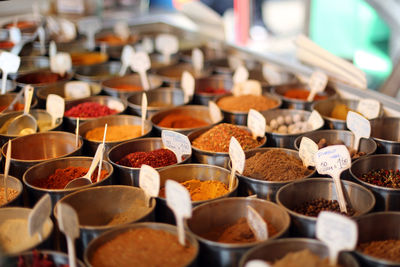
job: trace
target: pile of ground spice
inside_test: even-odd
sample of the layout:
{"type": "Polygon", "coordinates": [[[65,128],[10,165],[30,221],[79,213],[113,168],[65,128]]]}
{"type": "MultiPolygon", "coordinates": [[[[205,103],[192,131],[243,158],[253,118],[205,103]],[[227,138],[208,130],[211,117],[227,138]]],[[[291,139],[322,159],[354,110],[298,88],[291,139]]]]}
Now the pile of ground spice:
{"type": "Polygon", "coordinates": [[[309,250],[308,249],[304,249],[304,250],[293,252],[287,254],[281,259],[275,262],[272,266],[273,267],[289,267],[287,266],[294,267],[314,266],[321,267],[340,267],[340,265],[330,265],[329,260],[328,258],[322,259],[317,255],[316,255],[309,250]]]}
{"type": "Polygon", "coordinates": [[[161,127],[170,128],[195,128],[209,125],[209,123],[204,120],[191,116],[178,113],[171,113],[162,118],[162,119],[157,125],[161,127]]]}
{"type": "Polygon", "coordinates": [[[279,149],[274,149],[264,152],[259,152],[245,161],[245,168],[243,174],[245,176],[257,179],[269,181],[289,181],[304,178],[313,172],[302,165],[302,161],[295,157],[286,153],[279,149]]]}
{"type": "Polygon", "coordinates": [[[9,202],[13,200],[18,194],[18,191],[14,189],[8,187],[7,190],[7,201],[5,198],[5,191],[4,187],[1,187],[0,190],[0,206],[4,205],[9,202]]]}
{"type": "MultiPolygon", "coordinates": [[[[82,177],[88,172],[89,168],[83,167],[69,167],[62,169],[56,169],[56,171],[48,177],[46,178],[37,179],[32,182],[32,185],[38,187],[46,189],[64,189],[67,184],[71,181],[77,178],[82,177]]],[[[97,174],[98,172],[96,168],[91,178],[93,184],[97,182],[97,174]]],[[[105,170],[101,170],[100,180],[103,180],[109,173],[105,170]]]]}
{"type": "MultiPolygon", "coordinates": [[[[180,183],[189,191],[192,201],[203,201],[212,199],[217,198],[226,194],[229,192],[227,185],[221,182],[216,180],[212,180],[202,181],[196,179],[193,179],[180,183]]],[[[165,187],[160,189],[159,197],[165,198],[165,187]]]]}
{"type": "MultiPolygon", "coordinates": [[[[11,110],[15,111],[19,111],[24,109],[24,104],[18,102],[14,104],[11,110]]],[[[3,105],[1,106],[0,107],[0,112],[6,109],[9,105],[3,105]]]]}
{"type": "Polygon", "coordinates": [[[134,152],[127,155],[122,158],[115,163],[128,167],[139,168],[144,164],[148,165],[154,168],[164,167],[170,165],[177,163],[177,159],[175,153],[170,150],[162,148],[163,149],[158,149],[153,151],[143,152],[134,152]]]}
{"type": "Polygon", "coordinates": [[[108,58],[107,54],[102,53],[98,52],[79,52],[75,53],[70,54],[73,66],[74,65],[88,65],[99,64],[105,62],[108,58]]]}
{"type": "Polygon", "coordinates": [[[231,137],[233,136],[237,139],[241,146],[243,150],[248,150],[262,145],[262,141],[257,140],[252,137],[251,133],[244,128],[233,125],[231,124],[224,123],[217,125],[204,133],[194,140],[192,141],[192,145],[197,148],[203,150],[215,152],[228,152],[231,137]]]}
{"type": "Polygon", "coordinates": [[[144,88],[138,85],[130,84],[118,84],[120,85],[116,85],[111,88],[122,91],[142,91],[143,89],[144,88]]]}
{"type": "MultiPolygon", "coordinates": [[[[112,126],[108,126],[107,131],[106,138],[106,142],[111,142],[122,141],[139,137],[142,135],[141,130],[141,126],[139,125],[110,125],[112,126]]],[[[86,133],[85,138],[92,141],[99,141],[99,142],[103,140],[104,131],[105,127],[97,127],[91,130],[90,130],[86,133]]]]}
{"type": "Polygon", "coordinates": [[[179,244],[177,236],[166,231],[144,228],[130,230],[119,235],[101,246],[95,251],[93,256],[90,260],[92,267],[119,267],[126,266],[145,267],[152,266],[175,267],[182,267],[188,265],[195,255],[196,251],[194,247],[186,240],[187,247],[179,244]]]}
{"type": "Polygon", "coordinates": [[[248,112],[251,108],[259,111],[267,110],[277,106],[277,101],[269,98],[265,96],[247,95],[242,95],[240,96],[227,96],[222,98],[218,100],[217,104],[221,109],[229,111],[248,112]]]}
{"type": "MultiPolygon", "coordinates": [[[[288,98],[302,100],[307,101],[307,99],[310,93],[310,91],[305,89],[290,89],[284,93],[284,96],[288,98]]],[[[326,95],[316,94],[314,98],[314,101],[322,100],[327,98],[327,96],[326,95]]]]}
{"type": "Polygon", "coordinates": [[[66,111],[64,115],[68,117],[69,117],[91,118],[105,116],[114,114],[118,112],[117,110],[112,109],[105,105],[95,102],[84,102],[73,107],[66,111]]]}
{"type": "MultiPolygon", "coordinates": [[[[202,234],[202,237],[209,240],[222,243],[247,243],[256,242],[257,240],[250,228],[245,217],[242,217],[233,224],[215,228],[209,232],[202,234]]],[[[277,234],[278,232],[277,230],[271,223],[267,222],[268,236],[271,237],[277,234]]]]}
{"type": "Polygon", "coordinates": [[[63,76],[60,75],[56,73],[52,73],[47,71],[38,71],[40,72],[35,72],[26,74],[21,76],[16,79],[17,82],[27,84],[41,84],[54,83],[58,81],[63,79],[63,76]]]}
{"type": "Polygon", "coordinates": [[[370,256],[395,262],[400,262],[400,240],[383,240],[379,241],[375,241],[363,243],[359,244],[358,249],[362,251],[361,252],[370,256]]]}

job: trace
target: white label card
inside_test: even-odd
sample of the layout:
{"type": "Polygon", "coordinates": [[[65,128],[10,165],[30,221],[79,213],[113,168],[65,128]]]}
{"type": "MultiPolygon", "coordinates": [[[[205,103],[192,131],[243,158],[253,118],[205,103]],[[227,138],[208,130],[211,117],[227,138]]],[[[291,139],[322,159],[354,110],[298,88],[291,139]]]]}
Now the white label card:
{"type": "Polygon", "coordinates": [[[271,265],[266,262],[267,261],[259,260],[250,260],[252,261],[248,261],[245,265],[245,267],[270,267],[271,265]]]}
{"type": "Polygon", "coordinates": [[[246,80],[246,81],[239,83],[234,84],[233,91],[232,89],[233,93],[234,96],[249,95],[255,95],[260,96],[262,93],[262,89],[261,84],[259,81],[253,80],[246,80]]]}
{"type": "Polygon", "coordinates": [[[350,110],[347,114],[346,122],[347,128],[351,130],[354,134],[355,138],[353,145],[355,145],[352,147],[358,151],[359,146],[359,142],[361,138],[369,138],[371,133],[371,126],[369,121],[361,115],[355,112],[351,111],[350,110]]]}
{"type": "Polygon", "coordinates": [[[215,102],[210,100],[208,104],[209,108],[209,114],[213,123],[216,123],[222,121],[223,118],[222,113],[220,109],[215,102]]]}
{"type": "Polygon", "coordinates": [[[234,84],[241,83],[247,81],[249,77],[249,73],[247,69],[244,66],[240,65],[235,71],[233,76],[233,80],[234,84]]]}
{"type": "Polygon", "coordinates": [[[134,71],[139,73],[141,81],[141,83],[143,87],[146,91],[150,89],[150,85],[147,76],[146,72],[151,66],[151,62],[149,57],[147,53],[143,51],[141,51],[133,54],[131,58],[132,62],[131,63],[131,69],[134,71]]]}
{"type": "Polygon", "coordinates": [[[265,136],[266,124],[266,120],[264,116],[259,112],[257,110],[251,109],[250,108],[247,121],[247,125],[249,129],[250,129],[252,133],[254,138],[259,137],[263,137],[265,136]]]}
{"type": "Polygon", "coordinates": [[[185,155],[191,155],[192,151],[191,148],[191,144],[187,136],[177,132],[167,130],[163,130],[161,135],[162,141],[164,146],[174,152],[177,158],[178,163],[183,161],[182,156],[185,155]]]}
{"type": "Polygon", "coordinates": [[[69,53],[61,52],[60,52],[55,55],[51,57],[50,58],[50,68],[53,73],[57,73],[62,76],[64,76],[66,72],[70,71],[72,67],[72,62],[71,57],[69,53]]]}
{"type": "Polygon", "coordinates": [[[177,37],[173,35],[169,34],[161,34],[156,37],[156,38],[155,42],[157,51],[164,55],[164,63],[169,64],[170,62],[170,56],[173,54],[177,53],[179,48],[179,43],[177,37]]]}
{"type": "Polygon", "coordinates": [[[59,23],[62,37],[63,37],[62,39],[66,41],[71,41],[75,39],[77,35],[76,28],[74,23],[66,19],[62,19],[59,19],[59,23]]]}
{"type": "Polygon", "coordinates": [[[16,73],[18,70],[20,65],[20,61],[21,61],[20,57],[9,52],[4,51],[0,53],[0,68],[3,72],[8,74],[11,73],[16,73]]]}
{"type": "Polygon", "coordinates": [[[193,95],[195,90],[195,80],[192,74],[187,71],[184,71],[182,75],[181,81],[181,85],[184,93],[184,101],[185,103],[189,102],[193,95]]]}
{"type": "Polygon", "coordinates": [[[100,19],[96,17],[92,16],[94,17],[87,17],[82,19],[78,21],[78,29],[80,33],[86,35],[87,39],[86,44],[86,48],[91,51],[94,50],[95,46],[95,33],[101,30],[102,25],[100,19]]]}
{"type": "Polygon", "coordinates": [[[319,112],[315,110],[313,110],[307,121],[312,127],[313,130],[315,130],[322,127],[324,124],[324,120],[321,116],[319,112]]]}
{"type": "Polygon", "coordinates": [[[242,174],[244,170],[245,160],[245,154],[240,144],[235,137],[232,137],[230,141],[229,150],[229,154],[232,164],[232,168],[233,168],[238,172],[241,174],[242,174]]]}
{"type": "Polygon", "coordinates": [[[70,99],[68,98],[75,99],[76,99],[88,97],[91,95],[91,91],[90,86],[87,82],[79,81],[70,81],[72,82],[67,82],[64,87],[64,92],[65,98],[70,99]]]}
{"type": "Polygon", "coordinates": [[[37,231],[41,237],[41,239],[43,238],[42,233],[43,235],[42,231],[43,225],[50,216],[51,212],[51,208],[52,208],[50,196],[49,194],[45,194],[35,205],[33,209],[30,213],[28,217],[28,229],[30,236],[33,236],[37,231]]]}
{"type": "Polygon", "coordinates": [[[201,73],[203,69],[204,65],[204,57],[203,52],[198,48],[194,48],[192,52],[192,60],[194,69],[197,73],[201,73]]]}
{"type": "Polygon", "coordinates": [[[317,93],[324,91],[328,81],[328,78],[326,74],[320,71],[314,71],[311,76],[308,84],[310,88],[310,93],[308,97],[307,101],[313,101],[314,98],[317,93]]]}
{"type": "Polygon", "coordinates": [[[317,219],[316,228],[316,237],[323,242],[329,247],[330,261],[330,265],[336,265],[339,252],[343,250],[354,250],[357,243],[358,235],[358,228],[356,223],[351,219],[345,216],[336,213],[324,211],[319,214],[317,219]]]}
{"type": "Polygon", "coordinates": [[[84,11],[84,4],[83,0],[57,0],[57,9],[59,13],[69,13],[82,14],[84,11]]]}
{"type": "Polygon", "coordinates": [[[157,197],[159,193],[160,185],[160,178],[159,174],[155,169],[150,166],[143,164],[140,169],[139,180],[139,187],[143,189],[146,195],[147,200],[146,201],[146,202],[149,208],[151,205],[150,200],[151,202],[151,197],[157,197]]]}
{"type": "Polygon", "coordinates": [[[318,150],[318,146],[314,141],[307,137],[302,137],[300,144],[299,151],[299,155],[305,167],[311,166],[315,166],[314,156],[315,154],[318,150]]]}
{"type": "Polygon", "coordinates": [[[110,99],[107,104],[107,106],[111,109],[118,110],[116,111],[120,112],[124,111],[124,105],[119,101],[115,99],[110,99]]]}
{"type": "Polygon", "coordinates": [[[22,37],[20,29],[16,27],[11,27],[9,30],[10,40],[12,43],[17,44],[21,42],[22,37]]]}
{"type": "Polygon", "coordinates": [[[374,99],[361,99],[357,107],[357,111],[362,114],[368,119],[373,119],[378,117],[380,112],[380,108],[381,108],[380,102],[374,99]]]}
{"type": "Polygon", "coordinates": [[[113,28],[113,29],[116,35],[122,39],[122,40],[126,40],[129,38],[130,34],[130,30],[127,22],[125,21],[120,21],[116,23],[115,24],[113,28]]]}
{"type": "Polygon", "coordinates": [[[65,106],[65,100],[61,97],[58,95],[53,94],[49,94],[46,101],[46,111],[51,115],[52,119],[52,125],[55,125],[57,119],[61,118],[64,116],[65,106]]]}
{"type": "Polygon", "coordinates": [[[52,40],[51,42],[50,40],[49,49],[49,54],[50,58],[56,55],[57,51],[56,43],[52,40]]]}
{"type": "Polygon", "coordinates": [[[144,37],[142,41],[142,46],[144,50],[145,51],[149,54],[153,53],[154,51],[154,44],[152,39],[148,37],[144,37]]]}
{"type": "Polygon", "coordinates": [[[271,85],[277,85],[283,83],[282,75],[281,74],[277,69],[276,67],[267,63],[264,63],[262,69],[263,76],[266,81],[271,85]]]}
{"type": "Polygon", "coordinates": [[[128,67],[133,61],[132,59],[135,52],[132,46],[128,45],[125,45],[123,48],[121,56],[121,62],[122,64],[121,69],[119,75],[121,76],[125,75],[128,67]]]}
{"type": "Polygon", "coordinates": [[[234,56],[228,56],[228,62],[229,68],[233,70],[238,70],[236,69],[240,66],[243,66],[244,65],[242,59],[238,57],[234,56]]]}
{"type": "Polygon", "coordinates": [[[268,239],[268,231],[267,224],[263,218],[261,216],[255,209],[250,206],[247,206],[247,215],[246,217],[248,225],[258,241],[264,241],[268,239]]]}

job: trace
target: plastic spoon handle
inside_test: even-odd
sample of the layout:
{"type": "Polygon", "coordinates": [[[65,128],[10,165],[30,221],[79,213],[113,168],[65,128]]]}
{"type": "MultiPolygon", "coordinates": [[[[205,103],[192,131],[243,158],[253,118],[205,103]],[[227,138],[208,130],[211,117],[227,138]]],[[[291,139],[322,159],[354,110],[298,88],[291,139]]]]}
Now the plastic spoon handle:
{"type": "Polygon", "coordinates": [[[7,75],[8,75],[3,69],[2,77],[3,75],[2,79],[2,83],[1,94],[5,94],[6,92],[6,87],[7,75]]]}
{"type": "Polygon", "coordinates": [[[6,159],[4,173],[4,181],[3,186],[4,184],[5,201],[7,202],[8,198],[7,183],[8,175],[10,166],[11,150],[11,138],[8,142],[7,149],[6,159]]]}
{"type": "Polygon", "coordinates": [[[97,166],[100,159],[101,154],[101,150],[102,150],[104,146],[101,144],[100,144],[97,150],[94,158],[87,173],[82,177],[90,180],[91,177],[94,171],[97,166]]]}
{"type": "Polygon", "coordinates": [[[25,98],[24,115],[30,114],[29,113],[31,104],[33,95],[33,88],[32,86],[28,86],[24,88],[25,90],[25,98]]]}

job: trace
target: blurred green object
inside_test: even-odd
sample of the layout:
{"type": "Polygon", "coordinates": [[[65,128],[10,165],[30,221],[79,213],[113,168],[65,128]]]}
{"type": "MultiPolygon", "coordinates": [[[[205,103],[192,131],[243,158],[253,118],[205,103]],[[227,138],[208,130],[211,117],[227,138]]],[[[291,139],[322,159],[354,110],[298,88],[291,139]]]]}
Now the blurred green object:
{"type": "Polygon", "coordinates": [[[310,25],[310,38],[322,47],[334,54],[340,57],[350,60],[358,67],[366,72],[369,88],[374,89],[378,89],[379,87],[391,73],[392,69],[392,63],[388,54],[389,44],[390,30],[387,24],[382,20],[374,9],[367,3],[362,0],[338,0],[334,1],[320,0],[311,0],[310,25]]]}

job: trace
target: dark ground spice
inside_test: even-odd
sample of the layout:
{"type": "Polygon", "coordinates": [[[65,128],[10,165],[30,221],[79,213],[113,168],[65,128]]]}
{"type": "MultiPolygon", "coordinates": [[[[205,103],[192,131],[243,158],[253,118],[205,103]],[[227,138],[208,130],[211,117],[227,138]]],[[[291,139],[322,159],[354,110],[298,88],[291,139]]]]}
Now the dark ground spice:
{"type": "Polygon", "coordinates": [[[23,83],[26,84],[36,84],[53,83],[63,79],[63,76],[60,75],[56,73],[44,72],[36,72],[32,73],[29,73],[21,76],[17,78],[17,82],[23,83]]]}
{"type": "Polygon", "coordinates": [[[374,184],[374,185],[386,187],[391,188],[400,188],[400,171],[398,168],[397,170],[391,169],[379,169],[375,170],[372,170],[367,173],[363,174],[360,178],[362,180],[368,183],[374,184]]]}
{"type": "Polygon", "coordinates": [[[374,241],[360,244],[357,249],[363,251],[361,252],[368,255],[374,257],[391,261],[396,262],[400,262],[400,240],[383,240],[379,241],[374,241]]]}
{"type": "Polygon", "coordinates": [[[305,202],[298,206],[292,210],[296,212],[307,216],[317,217],[320,212],[323,211],[330,211],[340,213],[347,216],[352,216],[355,214],[355,210],[347,205],[347,213],[344,213],[340,212],[340,208],[339,204],[337,200],[328,200],[320,198],[319,198],[306,202],[305,202]]]}
{"type": "Polygon", "coordinates": [[[165,149],[157,149],[157,150],[146,152],[134,152],[127,155],[122,158],[115,163],[128,167],[139,168],[144,164],[148,165],[154,168],[164,167],[169,165],[176,164],[177,160],[175,154],[171,150],[165,149]]]}

